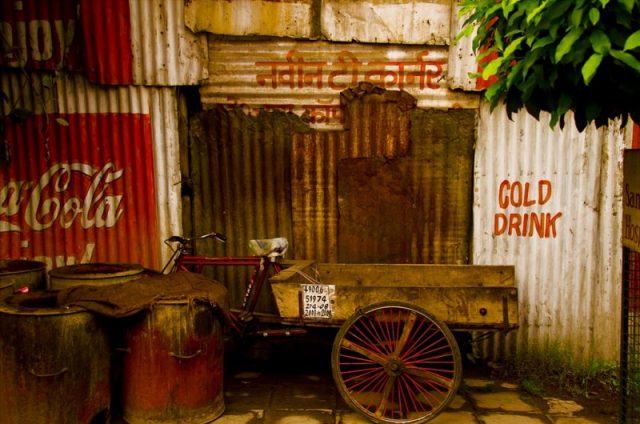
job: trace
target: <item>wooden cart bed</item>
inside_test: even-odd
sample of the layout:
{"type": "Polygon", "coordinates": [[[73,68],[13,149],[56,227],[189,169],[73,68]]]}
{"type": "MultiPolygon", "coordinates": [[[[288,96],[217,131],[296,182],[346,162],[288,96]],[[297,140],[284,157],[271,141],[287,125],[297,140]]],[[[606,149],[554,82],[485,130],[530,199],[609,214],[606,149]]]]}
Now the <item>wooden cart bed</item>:
{"type": "Polygon", "coordinates": [[[270,279],[273,294],[281,317],[284,321],[294,323],[337,325],[344,321],[360,308],[383,301],[401,301],[422,307],[453,329],[511,329],[518,325],[518,303],[513,266],[445,265],[410,264],[352,264],[318,263],[311,261],[288,261],[287,268],[270,279]]]}

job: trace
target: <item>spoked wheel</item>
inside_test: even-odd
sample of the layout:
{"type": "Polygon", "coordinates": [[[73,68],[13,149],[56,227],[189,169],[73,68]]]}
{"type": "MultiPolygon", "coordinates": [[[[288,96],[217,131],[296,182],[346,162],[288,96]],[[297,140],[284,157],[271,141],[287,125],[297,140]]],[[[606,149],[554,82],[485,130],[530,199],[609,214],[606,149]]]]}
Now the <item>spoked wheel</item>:
{"type": "Polygon", "coordinates": [[[461,378],[461,361],[458,346],[453,335],[446,325],[421,308],[398,302],[386,302],[369,306],[357,312],[346,321],[340,329],[334,342],[332,354],[332,369],[335,382],[342,396],[351,407],[376,423],[423,423],[435,417],[455,397],[461,378]]]}

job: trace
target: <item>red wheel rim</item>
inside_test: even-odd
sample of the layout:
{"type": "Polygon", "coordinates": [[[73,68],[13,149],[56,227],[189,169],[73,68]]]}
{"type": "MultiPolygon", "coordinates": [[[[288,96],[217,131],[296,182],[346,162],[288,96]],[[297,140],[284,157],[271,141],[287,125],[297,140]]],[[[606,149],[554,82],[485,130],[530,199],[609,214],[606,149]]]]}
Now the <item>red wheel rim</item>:
{"type": "Polygon", "coordinates": [[[460,359],[455,340],[447,328],[425,312],[412,307],[400,306],[371,307],[346,323],[336,338],[333,355],[334,375],[337,384],[345,400],[358,410],[375,421],[411,423],[424,422],[436,415],[448,404],[458,387],[460,378],[460,359]]]}

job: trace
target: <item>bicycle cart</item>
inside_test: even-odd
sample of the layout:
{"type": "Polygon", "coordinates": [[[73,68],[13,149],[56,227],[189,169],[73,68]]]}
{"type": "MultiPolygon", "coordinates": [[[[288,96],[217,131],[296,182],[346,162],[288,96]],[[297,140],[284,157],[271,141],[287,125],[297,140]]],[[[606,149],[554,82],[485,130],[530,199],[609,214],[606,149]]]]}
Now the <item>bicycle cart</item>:
{"type": "Polygon", "coordinates": [[[460,352],[451,330],[472,330],[507,331],[517,327],[517,296],[513,266],[437,265],[407,264],[342,264],[282,260],[287,244],[280,239],[255,240],[250,243],[259,251],[256,256],[195,256],[190,254],[191,243],[196,239],[215,237],[224,242],[225,237],[217,232],[191,239],[172,237],[167,242],[179,244],[173,258],[173,269],[202,271],[205,266],[241,265],[255,267],[240,309],[230,311],[226,319],[232,331],[242,336],[257,335],[263,336],[304,334],[307,327],[339,327],[333,346],[331,358],[332,373],[339,392],[350,407],[376,423],[423,423],[437,416],[455,396],[461,380],[462,370],[460,352]],[[276,302],[278,315],[259,314],[254,311],[258,296],[268,282],[276,302]]]}

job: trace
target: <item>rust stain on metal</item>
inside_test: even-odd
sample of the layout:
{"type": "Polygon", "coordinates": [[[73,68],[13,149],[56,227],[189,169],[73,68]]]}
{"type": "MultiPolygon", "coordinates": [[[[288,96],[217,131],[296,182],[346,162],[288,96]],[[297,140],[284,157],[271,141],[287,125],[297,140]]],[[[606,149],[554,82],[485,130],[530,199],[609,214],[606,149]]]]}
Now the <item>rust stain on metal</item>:
{"type": "Polygon", "coordinates": [[[185,4],[185,25],[194,32],[205,31],[218,34],[243,36],[250,35],[265,35],[300,38],[311,38],[315,32],[313,18],[314,0],[253,0],[240,2],[225,0],[191,0],[185,4]]]}
{"type": "Polygon", "coordinates": [[[129,423],[146,422],[208,422],[218,417],[224,411],[223,388],[223,349],[224,343],[222,327],[210,305],[188,301],[159,301],[146,315],[130,325],[126,331],[128,353],[123,354],[123,418],[129,423]]]}
{"type": "Polygon", "coordinates": [[[343,91],[340,97],[342,105],[346,108],[346,119],[345,128],[347,136],[341,145],[340,158],[377,157],[390,158],[407,155],[410,142],[410,116],[408,112],[415,108],[417,103],[415,98],[406,92],[385,90],[377,86],[367,83],[361,83],[356,87],[343,91]]]}
{"type": "MultiPolygon", "coordinates": [[[[371,84],[362,84],[342,93],[346,113],[346,130],[323,132],[312,130],[292,113],[262,112],[257,117],[246,115],[241,108],[227,109],[221,106],[201,113],[191,124],[190,177],[193,181],[194,193],[190,218],[195,235],[217,230],[228,234],[230,240],[226,245],[207,244],[197,247],[198,252],[222,255],[247,254],[246,242],[251,239],[284,236],[291,242],[288,258],[334,262],[467,263],[469,258],[471,191],[475,118],[475,112],[467,110],[417,110],[415,98],[404,92],[384,90],[371,84]]],[[[249,275],[242,270],[225,268],[212,275],[227,284],[232,305],[240,305],[249,275]]],[[[275,303],[268,289],[260,303],[260,310],[275,312],[275,303]]]]}
{"type": "Polygon", "coordinates": [[[0,304],[0,382],[0,407],[3,422],[28,423],[61,422],[88,423],[98,416],[105,416],[110,406],[110,354],[107,335],[94,316],[85,310],[77,308],[63,309],[55,307],[55,297],[41,297],[42,292],[10,297],[18,305],[0,304]]]}
{"type": "MultiPolygon", "coordinates": [[[[197,252],[205,254],[242,255],[250,254],[248,243],[250,239],[284,237],[289,240],[289,252],[295,252],[291,213],[291,142],[293,127],[306,127],[297,116],[279,112],[263,113],[256,117],[248,116],[238,109],[228,110],[221,107],[203,112],[192,122],[190,134],[191,178],[194,190],[191,219],[194,235],[215,231],[224,232],[229,240],[224,244],[211,241],[196,245],[197,252]]],[[[227,285],[231,304],[238,307],[241,303],[249,277],[246,267],[225,267],[215,270],[213,277],[227,285]]],[[[272,299],[266,297],[258,303],[259,310],[267,312],[275,310],[272,299]]]]}
{"type": "Polygon", "coordinates": [[[314,131],[307,133],[296,133],[293,138],[291,183],[292,201],[293,238],[296,246],[295,257],[334,262],[338,260],[338,226],[337,169],[340,147],[345,145],[347,138],[345,132],[320,132],[314,131]]]}
{"type": "Polygon", "coordinates": [[[468,263],[469,256],[471,192],[475,115],[473,111],[461,110],[440,111],[415,109],[415,100],[406,93],[386,91],[374,86],[362,85],[344,92],[341,97],[346,107],[346,131],[342,133],[326,133],[314,132],[293,136],[292,205],[297,258],[310,258],[333,262],[468,263]]]}
{"type": "Polygon", "coordinates": [[[201,100],[204,108],[212,108],[219,104],[240,105],[251,114],[263,108],[276,109],[308,116],[310,124],[317,129],[342,129],[344,122],[343,109],[340,104],[340,93],[363,82],[389,90],[403,90],[415,97],[419,107],[430,107],[449,108],[462,107],[474,109],[478,107],[478,96],[448,89],[446,68],[448,49],[441,46],[373,45],[351,43],[266,41],[238,42],[218,40],[209,42],[209,78],[200,88],[201,100]]]}

